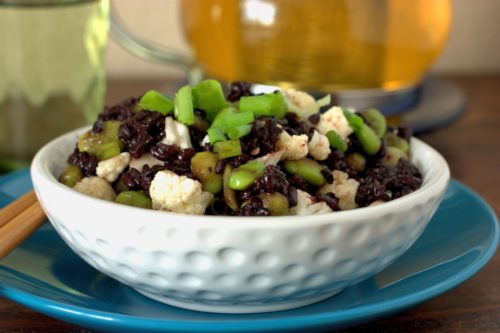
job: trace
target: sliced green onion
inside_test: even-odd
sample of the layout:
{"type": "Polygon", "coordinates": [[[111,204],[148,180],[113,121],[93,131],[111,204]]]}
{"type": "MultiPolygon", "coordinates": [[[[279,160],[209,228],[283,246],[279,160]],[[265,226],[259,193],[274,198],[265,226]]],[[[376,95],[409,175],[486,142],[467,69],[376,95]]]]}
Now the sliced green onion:
{"type": "Polygon", "coordinates": [[[227,103],[224,96],[221,85],[218,81],[214,80],[204,80],[194,86],[192,91],[193,95],[193,99],[194,107],[204,110],[207,114],[207,118],[212,121],[214,119],[218,112],[227,107],[227,103]]]}
{"type": "Polygon", "coordinates": [[[354,113],[348,110],[349,109],[342,108],[342,110],[348,122],[350,127],[355,131],[359,130],[363,125],[364,127],[364,122],[362,118],[354,113]]]}
{"type": "Polygon", "coordinates": [[[172,100],[159,92],[154,90],[150,90],[143,95],[138,104],[138,109],[136,110],[143,109],[158,112],[163,115],[167,115],[169,113],[174,110],[175,104],[172,100]]]}
{"type": "Polygon", "coordinates": [[[248,125],[243,125],[235,127],[232,128],[228,130],[228,137],[235,140],[247,135],[251,132],[252,126],[253,125],[246,124],[248,125]]]}
{"type": "Polygon", "coordinates": [[[273,95],[273,99],[272,103],[271,108],[273,114],[276,118],[280,119],[284,118],[288,110],[286,103],[282,94],[278,93],[274,93],[273,95]]]}
{"type": "Polygon", "coordinates": [[[232,128],[240,126],[249,124],[255,120],[254,116],[252,112],[240,112],[236,109],[231,107],[232,108],[227,108],[218,113],[216,117],[213,122],[211,127],[216,127],[221,129],[223,133],[227,133],[232,128]]]}
{"type": "Polygon", "coordinates": [[[244,96],[240,98],[239,105],[240,111],[244,112],[251,111],[256,116],[274,116],[278,118],[283,118],[287,111],[285,100],[281,94],[263,94],[265,95],[249,96],[244,96]]]}
{"type": "Polygon", "coordinates": [[[326,135],[328,139],[329,143],[331,147],[337,149],[342,152],[343,152],[347,151],[348,147],[348,145],[346,141],[337,133],[335,131],[331,130],[326,135]]]}
{"type": "Polygon", "coordinates": [[[222,117],[222,121],[224,121],[228,130],[232,128],[252,123],[255,120],[253,112],[245,112],[231,113],[222,117]]]}
{"type": "Polygon", "coordinates": [[[194,114],[193,99],[192,94],[192,90],[189,85],[185,85],[180,89],[176,95],[175,101],[175,105],[174,114],[176,119],[180,122],[186,125],[191,125],[195,123],[194,114]]]}
{"type": "Polygon", "coordinates": [[[212,127],[207,130],[208,137],[209,135],[210,144],[214,145],[215,143],[223,141],[226,141],[226,138],[224,134],[220,128],[216,127],[212,127]]]}
{"type": "Polygon", "coordinates": [[[221,159],[238,156],[242,154],[241,146],[239,140],[230,140],[226,141],[220,141],[214,144],[214,152],[216,152],[221,159]]]}
{"type": "Polygon", "coordinates": [[[227,133],[228,129],[226,118],[238,112],[238,110],[232,107],[228,107],[219,112],[212,123],[211,127],[217,127],[221,129],[223,133],[227,133]]]}

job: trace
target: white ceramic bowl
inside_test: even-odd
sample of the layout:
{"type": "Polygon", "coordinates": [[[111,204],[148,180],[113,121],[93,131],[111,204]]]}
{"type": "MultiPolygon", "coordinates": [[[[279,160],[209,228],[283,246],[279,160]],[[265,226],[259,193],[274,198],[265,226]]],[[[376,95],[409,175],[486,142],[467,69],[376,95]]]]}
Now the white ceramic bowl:
{"type": "Polygon", "coordinates": [[[146,296],[171,305],[202,311],[233,313],[247,313],[283,310],[302,306],[328,298],[345,287],[358,282],[382,270],[407,250],[423,231],[442,198],[449,179],[449,170],[446,162],[433,148],[416,139],[411,139],[412,159],[425,176],[422,188],[404,197],[378,206],[321,215],[273,217],[238,217],[194,216],[141,209],[112,203],[83,195],[58,183],[57,177],[66,164],[66,160],[83,128],[57,138],[41,149],[34,159],[31,169],[32,180],[38,197],[55,229],[70,247],[89,264],[104,273],[130,286],[146,296]]]}

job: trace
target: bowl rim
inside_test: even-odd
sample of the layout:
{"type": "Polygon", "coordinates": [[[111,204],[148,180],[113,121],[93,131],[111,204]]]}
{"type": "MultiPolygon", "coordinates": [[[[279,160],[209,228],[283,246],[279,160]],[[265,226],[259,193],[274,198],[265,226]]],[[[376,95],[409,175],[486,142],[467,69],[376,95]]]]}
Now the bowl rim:
{"type": "MultiPolygon", "coordinates": [[[[419,146],[436,161],[436,167],[432,169],[433,173],[431,177],[425,180],[421,188],[405,196],[379,205],[323,214],[304,215],[268,216],[263,217],[255,216],[244,217],[234,216],[194,215],[154,210],[134,207],[107,201],[79,193],[58,182],[57,177],[51,173],[48,166],[43,163],[57,147],[69,140],[73,140],[82,132],[90,129],[90,125],[66,133],[52,140],[46,144],[38,151],[33,160],[30,168],[30,172],[36,194],[45,210],[43,203],[44,199],[40,189],[45,185],[50,186],[52,190],[60,192],[72,200],[79,200],[96,206],[98,210],[120,210],[125,214],[151,216],[151,220],[141,217],[141,223],[157,223],[153,220],[163,217],[164,222],[173,222],[177,223],[177,219],[185,219],[182,223],[190,225],[201,223],[209,227],[221,225],[227,228],[254,227],[258,224],[275,228],[303,227],[327,222],[344,223],[377,217],[391,213],[406,210],[416,205],[426,203],[430,196],[443,194],[450,178],[449,166],[443,156],[436,150],[421,140],[412,137],[411,144],[419,146]],[[166,220],[165,217],[172,217],[166,220]]],[[[427,174],[422,171],[423,177],[427,174]]]]}

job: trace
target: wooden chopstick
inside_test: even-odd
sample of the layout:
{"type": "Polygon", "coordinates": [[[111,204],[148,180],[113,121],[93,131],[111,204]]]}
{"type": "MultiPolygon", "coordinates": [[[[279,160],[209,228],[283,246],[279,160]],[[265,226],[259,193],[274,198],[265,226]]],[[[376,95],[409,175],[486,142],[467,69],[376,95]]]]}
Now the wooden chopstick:
{"type": "Polygon", "coordinates": [[[44,222],[46,217],[44,212],[33,191],[32,191],[0,210],[0,260],[8,254],[39,227],[44,222]]]}
{"type": "Polygon", "coordinates": [[[6,223],[26,209],[35,202],[37,201],[36,195],[35,195],[34,191],[30,191],[13,202],[0,210],[0,227],[4,226],[6,223]]]}

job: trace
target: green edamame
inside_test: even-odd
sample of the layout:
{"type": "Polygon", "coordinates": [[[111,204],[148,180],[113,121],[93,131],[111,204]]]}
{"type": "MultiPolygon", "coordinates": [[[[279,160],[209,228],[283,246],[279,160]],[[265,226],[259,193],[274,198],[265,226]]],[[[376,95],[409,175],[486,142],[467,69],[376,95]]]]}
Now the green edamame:
{"type": "Polygon", "coordinates": [[[228,186],[232,189],[237,190],[244,190],[251,186],[257,178],[261,176],[264,172],[265,167],[264,163],[256,161],[251,161],[242,165],[238,168],[232,171],[231,175],[228,182],[228,186]]]}
{"type": "Polygon", "coordinates": [[[222,189],[222,175],[216,173],[215,170],[218,160],[217,156],[211,152],[197,152],[191,160],[191,169],[194,175],[197,179],[201,181],[203,188],[203,190],[214,194],[219,193],[222,189]]]}
{"type": "Polygon", "coordinates": [[[229,187],[229,180],[232,173],[232,169],[231,165],[227,164],[224,171],[223,176],[223,190],[224,200],[229,207],[234,211],[238,210],[238,203],[236,197],[235,191],[229,187]]]}
{"type": "Polygon", "coordinates": [[[386,152],[382,160],[382,163],[386,166],[388,166],[395,167],[398,163],[401,158],[405,158],[405,153],[399,149],[395,147],[387,147],[386,152]]]}
{"type": "Polygon", "coordinates": [[[358,139],[362,145],[363,149],[367,154],[372,155],[376,154],[380,150],[381,144],[381,140],[369,126],[363,125],[357,130],[355,130],[355,134],[358,139]]]}
{"type": "Polygon", "coordinates": [[[321,171],[321,166],[314,160],[305,158],[298,160],[289,160],[284,162],[284,166],[286,171],[290,173],[295,174],[302,178],[305,181],[315,186],[319,186],[324,185],[326,181],[321,171]]]}
{"type": "Polygon", "coordinates": [[[72,165],[68,165],[64,171],[63,171],[58,180],[63,184],[69,187],[72,187],[83,178],[83,175],[81,170],[78,166],[72,165]]]}
{"type": "Polygon", "coordinates": [[[144,194],[140,192],[134,191],[124,191],[117,195],[114,202],[135,207],[151,209],[152,207],[152,202],[150,198],[144,194]]]}
{"type": "Polygon", "coordinates": [[[364,119],[349,110],[345,108],[342,108],[344,115],[347,120],[350,127],[355,131],[359,130],[361,127],[365,125],[363,120],[364,119]]]}
{"type": "Polygon", "coordinates": [[[95,133],[91,131],[88,131],[81,135],[78,142],[78,147],[79,151],[88,153],[96,156],[99,161],[113,157],[119,154],[124,147],[124,145],[118,138],[119,127],[121,123],[118,121],[105,121],[103,124],[103,129],[100,133],[95,133]]]}
{"type": "Polygon", "coordinates": [[[289,211],[289,205],[287,197],[277,192],[272,193],[262,193],[258,195],[262,202],[264,207],[269,211],[272,216],[288,215],[289,211]]]}
{"type": "Polygon", "coordinates": [[[362,154],[355,152],[346,156],[345,159],[348,164],[357,171],[360,172],[364,171],[366,166],[366,159],[362,154]]]}
{"type": "Polygon", "coordinates": [[[332,130],[326,134],[328,140],[331,147],[337,149],[342,152],[346,152],[348,148],[348,145],[346,141],[336,132],[332,130]]]}
{"type": "Polygon", "coordinates": [[[384,137],[385,134],[387,130],[387,125],[386,120],[384,116],[379,110],[375,109],[371,108],[373,109],[369,109],[362,113],[364,117],[377,136],[380,138],[384,137]]]}
{"type": "Polygon", "coordinates": [[[404,139],[400,137],[397,134],[390,132],[385,135],[385,138],[388,146],[391,147],[395,147],[406,153],[410,152],[409,151],[409,143],[404,139]]]}

